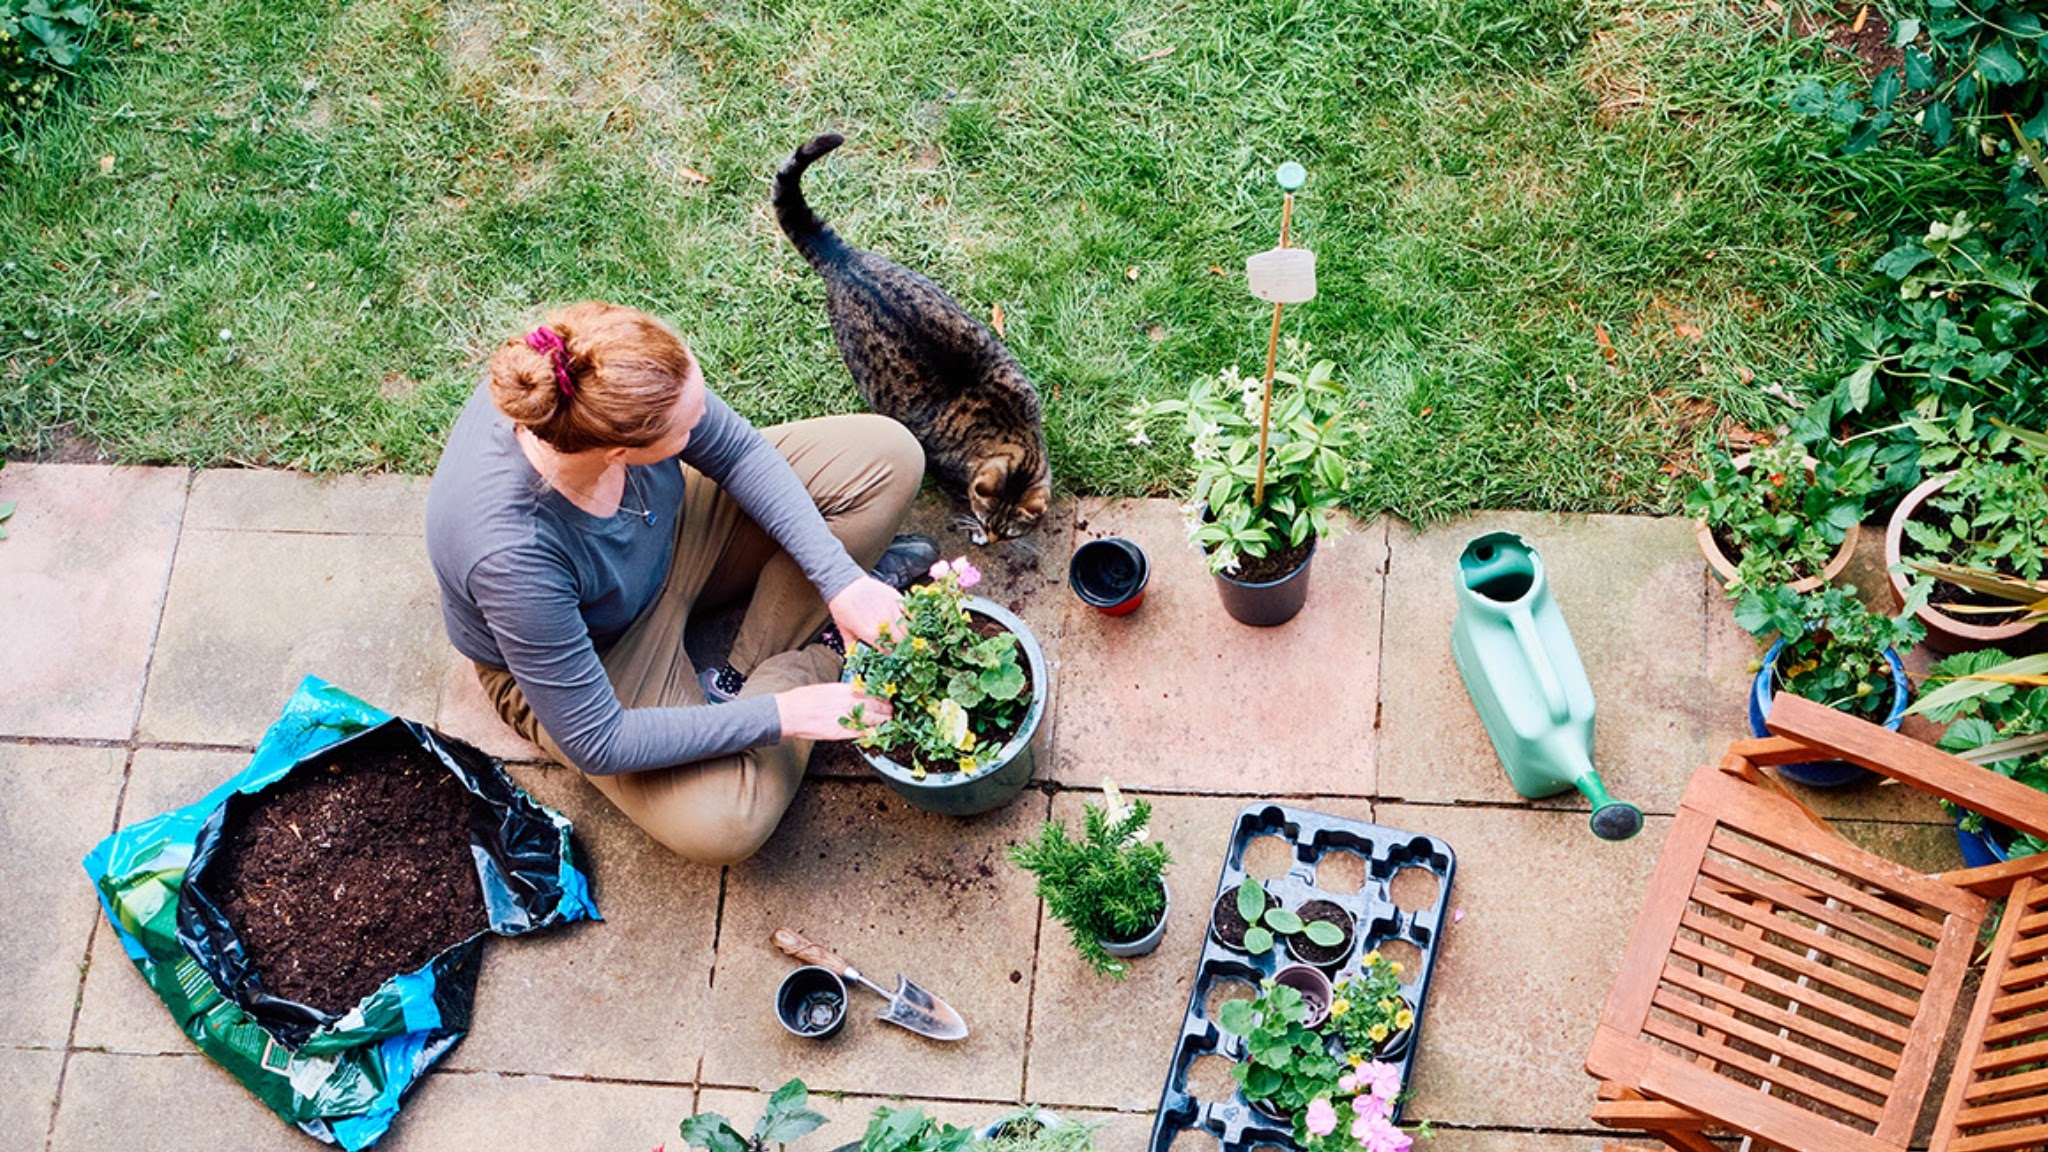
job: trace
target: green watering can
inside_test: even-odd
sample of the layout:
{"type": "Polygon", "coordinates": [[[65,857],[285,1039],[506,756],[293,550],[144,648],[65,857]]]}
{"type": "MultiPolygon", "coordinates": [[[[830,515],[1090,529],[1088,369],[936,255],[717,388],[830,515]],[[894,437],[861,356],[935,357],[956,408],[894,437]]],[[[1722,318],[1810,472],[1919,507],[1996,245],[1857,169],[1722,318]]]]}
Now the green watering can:
{"type": "Polygon", "coordinates": [[[1458,669],[1514,789],[1531,800],[1578,789],[1592,802],[1591,828],[1596,835],[1607,840],[1627,840],[1642,829],[1642,811],[1611,796],[1591,763],[1596,705],[1583,663],[1549,588],[1539,554],[1512,532],[1493,532],[1470,541],[1457,562],[1459,606],[1452,628],[1452,648],[1458,669]]]}

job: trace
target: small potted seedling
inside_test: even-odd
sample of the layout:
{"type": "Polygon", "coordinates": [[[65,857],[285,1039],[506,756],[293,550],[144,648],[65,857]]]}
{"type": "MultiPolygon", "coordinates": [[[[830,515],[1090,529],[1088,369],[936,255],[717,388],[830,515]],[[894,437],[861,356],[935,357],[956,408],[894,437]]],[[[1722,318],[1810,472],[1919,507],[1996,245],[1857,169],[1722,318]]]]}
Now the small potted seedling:
{"type": "Polygon", "coordinates": [[[1309,923],[1297,912],[1286,909],[1272,900],[1256,880],[1246,877],[1236,889],[1222,894],[1212,909],[1211,931],[1218,942],[1231,949],[1258,955],[1271,951],[1279,939],[1302,935],[1312,944],[1326,948],[1343,946],[1347,938],[1346,930],[1323,918],[1309,923]]]}
{"type": "Polygon", "coordinates": [[[1327,970],[1340,966],[1350,956],[1354,939],[1355,922],[1352,916],[1336,902],[1324,898],[1304,902],[1295,910],[1303,925],[1302,931],[1284,936],[1287,950],[1298,962],[1327,970]]]}
{"type": "Polygon", "coordinates": [[[1298,989],[1266,979],[1254,1000],[1232,1000],[1218,1007],[1216,1023],[1224,1030],[1242,1039],[1244,1052],[1231,1072],[1245,1098],[1255,1107],[1276,1118],[1296,1121],[1314,1099],[1326,1097],[1344,1071],[1322,1036],[1308,1027],[1309,1007],[1298,989]]]}
{"type": "Polygon", "coordinates": [[[1149,842],[1150,805],[1141,798],[1126,804],[1112,782],[1104,781],[1104,803],[1083,805],[1083,833],[1072,840],[1064,823],[1048,819],[1034,841],[1010,848],[1010,859],[1037,878],[1037,893],[1054,919],[1067,927],[1077,951],[1097,972],[1120,980],[1129,972],[1125,959],[1151,953],[1163,937],[1171,902],[1163,874],[1171,859],[1164,845],[1149,842]]]}
{"type": "MultiPolygon", "coordinates": [[[[1925,589],[1915,588],[1904,613],[1888,618],[1866,608],[1853,586],[1828,586],[1802,595],[1782,585],[1746,591],[1736,609],[1736,621],[1755,636],[1776,638],[1759,664],[1749,703],[1749,723],[1754,736],[1769,735],[1765,723],[1777,692],[1787,691],[1896,731],[1903,717],[1911,692],[1900,654],[1923,636],[1925,630],[1912,614],[1925,589]]],[[[1778,774],[1809,787],[1838,787],[1873,778],[1869,771],[1839,760],[1777,765],[1778,774]]]]}
{"type": "Polygon", "coordinates": [[[808,1091],[803,1081],[794,1078],[780,1087],[770,1096],[766,1109],[755,1125],[751,1136],[742,1135],[725,1117],[716,1113],[700,1113],[683,1120],[680,1126],[681,1137],[689,1146],[711,1152],[767,1152],[771,1147],[779,1149],[826,1124],[825,1116],[807,1108],[808,1091]]]}
{"type": "Polygon", "coordinates": [[[1374,950],[1363,956],[1360,973],[1336,982],[1325,1034],[1336,1037],[1347,1052],[1368,1059],[1398,1059],[1411,1043],[1414,1012],[1400,988],[1401,965],[1374,950]]]}

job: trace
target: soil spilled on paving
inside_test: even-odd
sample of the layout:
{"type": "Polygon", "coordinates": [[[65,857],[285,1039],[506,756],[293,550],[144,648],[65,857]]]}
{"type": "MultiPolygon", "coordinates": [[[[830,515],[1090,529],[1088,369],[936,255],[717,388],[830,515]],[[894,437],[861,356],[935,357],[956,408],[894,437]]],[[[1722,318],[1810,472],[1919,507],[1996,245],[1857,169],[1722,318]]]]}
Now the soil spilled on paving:
{"type": "Polygon", "coordinates": [[[472,797],[455,777],[421,753],[399,752],[304,771],[264,794],[227,833],[216,885],[221,905],[269,994],[338,1015],[346,1012],[390,977],[417,969],[443,950],[489,927],[469,834],[472,797]]]}

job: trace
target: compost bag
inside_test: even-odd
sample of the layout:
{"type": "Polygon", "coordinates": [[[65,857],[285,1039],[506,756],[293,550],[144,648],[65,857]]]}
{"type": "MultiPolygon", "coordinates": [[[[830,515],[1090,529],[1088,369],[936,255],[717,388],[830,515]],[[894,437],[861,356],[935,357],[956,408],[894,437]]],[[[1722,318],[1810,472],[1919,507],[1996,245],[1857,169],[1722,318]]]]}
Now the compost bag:
{"type": "Polygon", "coordinates": [[[484,932],[448,947],[415,971],[395,974],[341,1016],[268,994],[207,881],[234,815],[267,789],[326,764],[401,747],[447,769],[471,795],[469,834],[491,933],[509,936],[598,916],[587,878],[575,863],[567,818],[531,800],[485,753],[412,722],[394,717],[309,676],[271,727],[247,767],[196,803],[122,829],[96,846],[83,861],[123,947],[184,1032],[280,1116],[315,1137],[353,1151],[368,1147],[390,1127],[406,1091],[468,1031],[484,932]]]}

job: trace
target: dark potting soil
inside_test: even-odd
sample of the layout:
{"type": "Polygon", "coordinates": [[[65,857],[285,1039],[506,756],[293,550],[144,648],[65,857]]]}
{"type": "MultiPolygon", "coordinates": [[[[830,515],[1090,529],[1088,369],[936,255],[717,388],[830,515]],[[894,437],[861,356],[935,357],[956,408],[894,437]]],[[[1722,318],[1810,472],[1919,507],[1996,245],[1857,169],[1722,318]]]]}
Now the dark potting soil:
{"type": "MultiPolygon", "coordinates": [[[[1715,545],[1730,562],[1739,566],[1742,559],[1742,552],[1737,544],[1725,532],[1722,528],[1714,527],[1711,532],[1715,545]]],[[[1820,575],[1820,570],[1806,571],[1795,571],[1799,579],[1820,575]]],[[[1828,559],[1832,560],[1832,552],[1828,559]]]]}
{"type": "Polygon", "coordinates": [[[1315,544],[1313,537],[1301,545],[1262,557],[1242,557],[1237,571],[1228,575],[1239,583],[1253,584],[1270,583],[1291,574],[1304,563],[1315,544]]]}
{"type": "Polygon", "coordinates": [[[1803,37],[1822,34],[1829,44],[1854,58],[1865,80],[1873,80],[1886,69],[1902,66],[1904,51],[1892,43],[1893,27],[1875,6],[1851,0],[1835,5],[1832,16],[1824,11],[1796,18],[1795,24],[1798,34],[1803,37]],[[1859,30],[1856,23],[1860,14],[1863,21],[1859,30]]]}
{"type": "Polygon", "coordinates": [[[416,970],[442,951],[489,927],[469,832],[472,796],[454,776],[422,754],[399,752],[306,770],[262,795],[226,833],[216,884],[221,904],[269,995],[340,1015],[393,976],[416,970]]]}
{"type": "MultiPolygon", "coordinates": [[[[977,733],[976,754],[992,754],[1003,747],[1020,729],[1029,711],[1029,704],[1036,687],[1032,679],[1030,663],[1026,658],[1020,640],[1017,659],[1027,681],[1020,699],[1027,704],[1012,721],[997,725],[987,733],[977,733]]],[[[899,765],[907,766],[915,763],[916,748],[907,742],[879,750],[879,754],[899,765]]],[[[971,627],[975,634],[985,639],[1008,631],[1003,625],[988,617],[976,615],[971,627]]],[[[950,773],[959,771],[958,761],[949,759],[926,759],[925,766],[927,773],[950,773]]]]}
{"type": "Polygon", "coordinates": [[[1296,911],[1305,923],[1319,921],[1334,924],[1344,931],[1344,940],[1337,945],[1327,947],[1319,946],[1302,934],[1289,939],[1289,947],[1298,958],[1311,965],[1322,966],[1338,963],[1348,955],[1354,941],[1353,919],[1341,906],[1329,900],[1312,900],[1304,903],[1296,911]]]}
{"type": "Polygon", "coordinates": [[[1235,949],[1242,949],[1250,925],[1239,912],[1236,903],[1236,888],[1223,893],[1218,899],[1212,912],[1212,927],[1225,945],[1235,949]]]}

